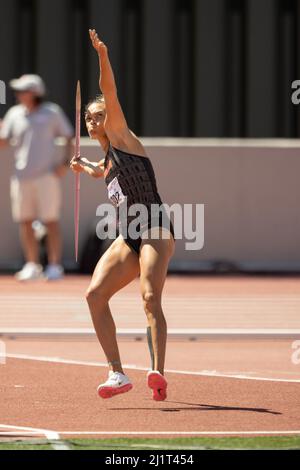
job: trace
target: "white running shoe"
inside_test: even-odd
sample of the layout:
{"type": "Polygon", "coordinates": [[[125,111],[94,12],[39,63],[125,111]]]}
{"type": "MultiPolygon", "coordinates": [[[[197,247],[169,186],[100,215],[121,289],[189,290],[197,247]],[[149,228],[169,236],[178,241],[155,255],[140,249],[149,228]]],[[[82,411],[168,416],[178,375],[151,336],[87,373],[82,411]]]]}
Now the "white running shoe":
{"type": "Polygon", "coordinates": [[[125,375],[119,372],[109,371],[109,376],[108,380],[104,383],[99,385],[97,391],[99,396],[104,399],[110,398],[116,395],[120,394],[125,393],[131,390],[133,386],[132,385],[129,378],[125,375]]]}
{"type": "Polygon", "coordinates": [[[15,274],[15,278],[19,281],[25,281],[41,279],[43,270],[42,265],[31,262],[27,262],[23,267],[22,270],[18,272],[15,274]]]}
{"type": "Polygon", "coordinates": [[[51,264],[47,266],[45,270],[44,275],[47,280],[58,280],[62,279],[64,274],[64,270],[62,266],[61,265],[51,264]]]}

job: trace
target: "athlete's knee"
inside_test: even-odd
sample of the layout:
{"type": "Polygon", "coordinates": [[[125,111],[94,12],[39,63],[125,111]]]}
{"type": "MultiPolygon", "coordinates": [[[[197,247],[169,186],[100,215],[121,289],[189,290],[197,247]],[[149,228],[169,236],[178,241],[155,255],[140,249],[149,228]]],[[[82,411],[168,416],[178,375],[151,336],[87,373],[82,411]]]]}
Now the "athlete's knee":
{"type": "Polygon", "coordinates": [[[157,293],[152,290],[145,290],[142,295],[144,307],[146,313],[150,312],[153,315],[158,315],[161,311],[161,296],[157,293]]]}
{"type": "Polygon", "coordinates": [[[86,292],[85,295],[86,300],[88,304],[94,302],[97,296],[98,295],[96,290],[92,288],[89,287],[86,292]]]}
{"type": "Polygon", "coordinates": [[[108,302],[109,298],[109,297],[101,287],[97,286],[98,287],[91,286],[87,289],[85,297],[88,304],[90,305],[108,302]]]}

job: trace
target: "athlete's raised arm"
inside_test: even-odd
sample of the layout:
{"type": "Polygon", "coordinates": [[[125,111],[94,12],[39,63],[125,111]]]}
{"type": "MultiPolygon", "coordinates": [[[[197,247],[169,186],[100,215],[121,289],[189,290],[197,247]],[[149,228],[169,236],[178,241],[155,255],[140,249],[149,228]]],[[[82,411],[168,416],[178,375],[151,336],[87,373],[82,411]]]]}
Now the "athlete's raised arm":
{"type": "Polygon", "coordinates": [[[99,87],[104,96],[106,107],[106,125],[115,132],[123,132],[128,130],[127,123],[118,99],[116,83],[110,62],[106,45],[99,39],[95,30],[90,30],[90,37],[93,45],[98,55],[100,72],[99,87]]]}
{"type": "Polygon", "coordinates": [[[128,127],[127,123],[118,98],[117,89],[115,80],[106,45],[100,40],[95,30],[89,30],[89,32],[92,44],[98,55],[99,60],[100,74],[99,84],[100,90],[104,96],[106,113],[104,124],[104,129],[111,143],[119,148],[138,153],[144,153],[144,149],[138,138],[135,135],[128,127]]]}

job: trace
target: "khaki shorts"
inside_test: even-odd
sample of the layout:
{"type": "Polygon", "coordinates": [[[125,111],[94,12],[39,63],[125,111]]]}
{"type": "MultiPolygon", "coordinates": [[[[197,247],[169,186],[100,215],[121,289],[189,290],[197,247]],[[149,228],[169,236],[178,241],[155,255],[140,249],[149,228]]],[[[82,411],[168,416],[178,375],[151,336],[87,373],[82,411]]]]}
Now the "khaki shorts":
{"type": "Polygon", "coordinates": [[[34,179],[22,180],[13,177],[11,181],[11,194],[12,212],[13,220],[16,222],[32,221],[36,219],[46,223],[58,221],[60,217],[61,201],[61,187],[59,178],[51,173],[50,173],[34,179]]]}

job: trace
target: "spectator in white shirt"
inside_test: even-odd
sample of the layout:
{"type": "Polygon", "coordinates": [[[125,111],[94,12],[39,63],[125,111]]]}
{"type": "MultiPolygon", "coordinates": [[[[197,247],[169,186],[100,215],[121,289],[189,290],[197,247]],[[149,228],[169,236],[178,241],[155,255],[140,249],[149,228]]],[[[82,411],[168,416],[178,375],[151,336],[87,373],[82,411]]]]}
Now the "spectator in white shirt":
{"type": "Polygon", "coordinates": [[[20,224],[20,236],[26,262],[22,270],[16,274],[16,278],[21,281],[41,278],[43,275],[50,280],[60,279],[63,275],[63,268],[61,264],[61,237],[59,225],[61,202],[61,190],[60,179],[67,171],[72,154],[72,140],[74,133],[71,125],[63,112],[57,104],[43,102],[46,90],[43,80],[38,75],[24,75],[20,78],[12,80],[9,84],[14,91],[19,104],[11,108],[6,114],[1,124],[0,131],[0,148],[13,143],[15,162],[15,170],[11,182],[11,193],[12,213],[14,221],[20,224]],[[34,220],[39,220],[45,224],[47,229],[47,244],[48,264],[44,273],[39,258],[39,249],[32,225],[34,220]],[[56,137],[64,137],[66,141],[66,153],[65,162],[57,166],[55,159],[55,141],[56,137]]]}

